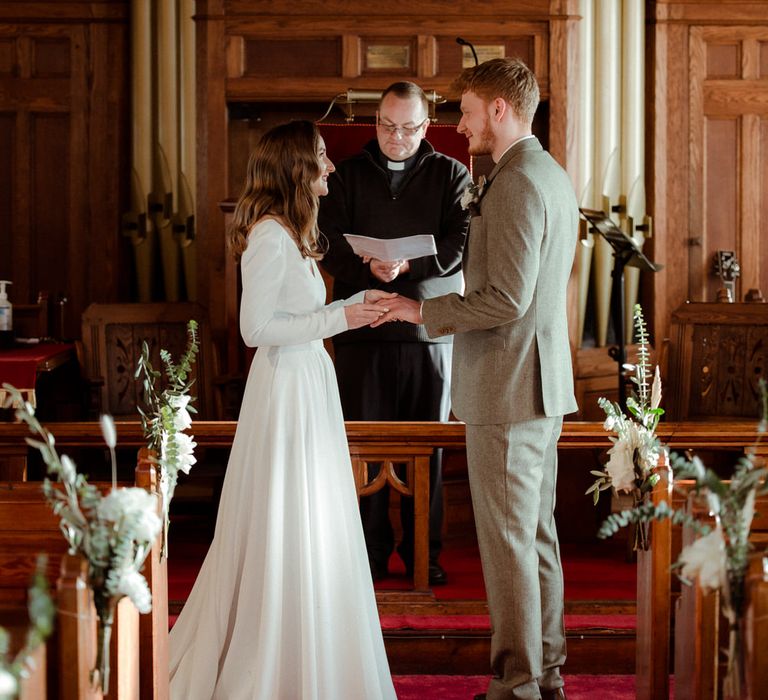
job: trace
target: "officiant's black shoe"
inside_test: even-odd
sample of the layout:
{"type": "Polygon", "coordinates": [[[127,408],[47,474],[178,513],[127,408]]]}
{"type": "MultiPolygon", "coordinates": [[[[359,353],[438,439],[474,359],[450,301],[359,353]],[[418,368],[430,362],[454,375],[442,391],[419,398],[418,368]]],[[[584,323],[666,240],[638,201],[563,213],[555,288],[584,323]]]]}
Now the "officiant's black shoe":
{"type": "Polygon", "coordinates": [[[474,696],[474,700],[486,700],[487,696],[486,693],[480,693],[482,694],[477,694],[474,696]]]}
{"type": "Polygon", "coordinates": [[[556,689],[550,690],[540,689],[541,696],[542,700],[567,700],[566,694],[564,689],[565,688],[561,687],[556,689]]]}
{"type": "Polygon", "coordinates": [[[446,572],[438,562],[430,562],[428,569],[428,580],[430,585],[446,585],[448,578],[446,572]]]}
{"type": "MultiPolygon", "coordinates": [[[[447,574],[440,564],[435,561],[431,561],[428,566],[428,581],[429,585],[445,585],[448,579],[447,574]]],[[[406,576],[412,579],[414,574],[412,566],[406,566],[406,576]]]]}

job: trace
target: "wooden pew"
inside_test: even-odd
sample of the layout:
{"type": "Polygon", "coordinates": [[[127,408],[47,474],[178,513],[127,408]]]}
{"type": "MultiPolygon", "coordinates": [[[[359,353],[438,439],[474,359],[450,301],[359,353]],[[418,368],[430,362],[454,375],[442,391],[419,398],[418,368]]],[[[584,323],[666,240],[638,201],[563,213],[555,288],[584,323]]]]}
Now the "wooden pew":
{"type": "MultiPolygon", "coordinates": [[[[38,552],[48,553],[48,580],[58,580],[55,594],[58,613],[55,632],[48,644],[49,666],[58,666],[58,674],[49,670],[46,681],[55,698],[100,698],[102,693],[94,691],[90,682],[90,673],[96,658],[96,616],[87,586],[87,564],[79,558],[67,555],[67,546],[59,528],[59,520],[45,501],[39,481],[0,484],[0,587],[0,618],[10,615],[17,619],[26,607],[26,591],[38,552]]],[[[140,618],[131,601],[125,597],[118,605],[111,644],[112,669],[108,696],[119,700],[154,698],[162,700],[168,697],[168,647],[167,580],[164,563],[159,560],[160,536],[143,570],[152,591],[153,612],[140,618]]],[[[137,465],[137,485],[154,490],[156,482],[153,463],[147,454],[142,454],[137,465]]],[[[111,484],[99,484],[106,491],[111,484]]]]}
{"type": "Polygon", "coordinates": [[[765,559],[761,556],[753,556],[750,561],[750,568],[747,580],[746,652],[746,665],[747,685],[749,696],[754,700],[768,700],[768,667],[765,656],[768,645],[768,572],[765,559]]]}
{"type": "MultiPolygon", "coordinates": [[[[692,586],[683,586],[676,608],[675,621],[675,697],[679,700],[701,700],[719,697],[725,670],[721,649],[728,646],[728,623],[719,611],[720,595],[717,591],[705,593],[695,582],[692,586]]],[[[768,495],[757,498],[755,506],[756,514],[752,524],[750,539],[763,553],[768,542],[768,495]]],[[[706,518],[708,510],[706,505],[692,492],[687,499],[686,510],[699,518],[706,518]]],[[[761,678],[765,676],[765,645],[755,659],[753,674],[761,678]]],[[[753,570],[751,580],[754,586],[753,603],[758,610],[765,601],[758,592],[762,589],[753,570]]],[[[766,639],[768,620],[762,617],[755,629],[758,638],[766,639]]],[[[683,528],[683,546],[692,543],[696,538],[696,534],[688,528],[683,528]]],[[[759,695],[750,697],[768,698],[768,686],[763,683],[759,688],[759,695]]]]}

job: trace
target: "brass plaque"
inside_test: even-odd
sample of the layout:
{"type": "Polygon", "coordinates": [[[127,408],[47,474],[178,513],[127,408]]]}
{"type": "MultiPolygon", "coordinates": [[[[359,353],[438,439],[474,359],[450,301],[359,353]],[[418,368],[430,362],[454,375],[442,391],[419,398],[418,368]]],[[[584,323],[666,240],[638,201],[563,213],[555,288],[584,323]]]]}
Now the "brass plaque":
{"type": "MultiPolygon", "coordinates": [[[[505,58],[505,46],[503,45],[476,45],[475,49],[478,59],[478,63],[482,63],[488,60],[496,58],[505,58]]],[[[474,67],[475,63],[471,48],[467,46],[462,46],[462,68],[474,67]]]]}
{"type": "Polygon", "coordinates": [[[387,69],[408,69],[410,66],[410,45],[375,44],[371,44],[366,47],[365,65],[366,69],[372,69],[376,70],[387,69]]]}

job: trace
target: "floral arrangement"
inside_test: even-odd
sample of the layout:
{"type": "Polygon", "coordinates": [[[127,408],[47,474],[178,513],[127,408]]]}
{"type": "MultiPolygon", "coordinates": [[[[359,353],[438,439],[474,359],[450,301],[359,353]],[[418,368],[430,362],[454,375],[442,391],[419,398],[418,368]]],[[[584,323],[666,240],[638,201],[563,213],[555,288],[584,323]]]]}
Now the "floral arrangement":
{"type": "MultiPolygon", "coordinates": [[[[590,473],[597,477],[586,493],[592,493],[593,501],[596,505],[601,492],[612,487],[615,492],[625,491],[633,494],[634,505],[639,505],[660,479],[656,470],[663,448],[655,433],[659,421],[664,412],[659,406],[661,399],[661,383],[658,365],[651,373],[648,334],[641,307],[637,303],[634,308],[633,320],[638,336],[638,360],[631,379],[636,388],[633,396],[628,397],[626,402],[629,415],[625,415],[618,403],[612,402],[602,397],[597,402],[606,414],[604,428],[617,436],[610,438],[613,444],[608,451],[609,458],[604,471],[594,470],[590,473]]],[[[635,532],[635,549],[648,549],[647,528],[638,527],[635,532]]]]}
{"type": "MultiPolygon", "coordinates": [[[[702,536],[683,549],[675,566],[679,571],[680,578],[687,583],[695,579],[704,590],[721,590],[721,610],[729,622],[728,670],[724,682],[725,697],[741,698],[744,681],[742,623],[745,611],[745,583],[752,546],[748,539],[755,510],[756,496],[768,493],[768,469],[756,467],[754,455],[750,455],[739,459],[729,480],[723,481],[697,457],[689,459],[674,454],[671,458],[671,469],[675,479],[689,479],[695,482],[694,491],[706,498],[709,514],[715,520],[713,528],[682,511],[671,509],[665,501],[655,506],[649,503],[611,515],[604,521],[598,533],[599,538],[607,538],[629,523],[644,523],[671,518],[673,522],[691,527],[702,536]]],[[[758,426],[758,442],[765,431],[768,414],[768,391],[765,380],[761,379],[759,385],[762,407],[762,418],[758,426]]]]}
{"type": "Polygon", "coordinates": [[[128,596],[141,614],[151,611],[151,592],[140,571],[161,527],[156,496],[138,487],[116,488],[115,457],[116,432],[111,416],[102,416],[101,423],[103,435],[112,455],[113,487],[105,496],[78,471],[74,463],[67,455],[58,456],[54,436],[39,423],[30,404],[24,401],[16,388],[6,384],[11,401],[21,402],[15,416],[26,424],[40,439],[27,438],[27,443],[41,452],[48,472],[63,488],[56,488],[49,477],[43,481],[43,493],[57,515],[61,517],[61,530],[69,546],[69,554],[81,554],[88,563],[88,575],[98,619],[98,656],[91,680],[105,692],[109,686],[109,647],[115,608],[121,598],[128,596]]]}
{"type": "Polygon", "coordinates": [[[46,557],[42,555],[38,558],[36,570],[28,594],[28,610],[30,622],[24,645],[12,659],[9,654],[9,634],[0,626],[0,700],[10,700],[17,697],[21,680],[29,675],[34,668],[33,652],[45,641],[52,631],[55,611],[48,589],[48,583],[45,575],[46,557]]]}
{"type": "Polygon", "coordinates": [[[470,210],[473,215],[479,214],[479,204],[485,192],[487,182],[485,176],[481,175],[476,183],[472,182],[468,184],[461,196],[460,203],[463,210],[470,210]]]}
{"type": "Polygon", "coordinates": [[[160,355],[166,378],[166,386],[163,390],[158,386],[163,374],[151,366],[149,346],[144,342],[137,365],[136,378],[143,376],[144,400],[147,406],[146,412],[139,408],[144,434],[150,448],[159,456],[160,476],[159,490],[163,515],[163,542],[161,557],[167,556],[168,549],[169,507],[175,491],[179,470],[187,475],[196,461],[194,454],[195,443],[192,436],[186,432],[192,425],[191,414],[196,410],[189,403],[194,400],[189,393],[194,381],[189,378],[199,349],[196,320],[190,320],[187,325],[187,346],[178,363],[174,363],[172,356],[166,349],[160,349],[160,355]]]}

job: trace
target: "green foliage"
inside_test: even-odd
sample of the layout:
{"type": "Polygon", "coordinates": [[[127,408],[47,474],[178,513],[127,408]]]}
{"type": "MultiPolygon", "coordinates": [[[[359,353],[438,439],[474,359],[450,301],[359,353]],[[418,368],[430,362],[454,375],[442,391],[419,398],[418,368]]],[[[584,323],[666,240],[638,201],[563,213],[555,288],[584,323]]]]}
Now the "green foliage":
{"type": "MultiPolygon", "coordinates": [[[[138,408],[145,437],[148,439],[148,446],[160,454],[163,431],[172,428],[167,410],[163,415],[163,407],[169,407],[171,397],[188,394],[195,380],[189,380],[196,357],[199,352],[198,325],[197,320],[190,319],[187,324],[187,346],[178,363],[174,363],[171,353],[165,349],[160,349],[160,356],[167,382],[166,389],[160,389],[163,373],[152,366],[149,347],[145,340],[142,345],[142,351],[138,361],[135,375],[137,379],[143,376],[144,401],[147,409],[138,408]]],[[[186,408],[191,413],[197,412],[191,405],[186,408]]]]}
{"type": "Polygon", "coordinates": [[[6,630],[0,627],[0,673],[7,672],[18,682],[29,675],[31,666],[31,659],[36,650],[51,635],[55,614],[55,608],[49,592],[48,582],[45,574],[47,559],[46,555],[40,555],[37,560],[36,570],[33,575],[31,584],[28,590],[28,602],[27,606],[30,623],[28,628],[23,646],[12,659],[9,652],[10,638],[6,630]]]}

